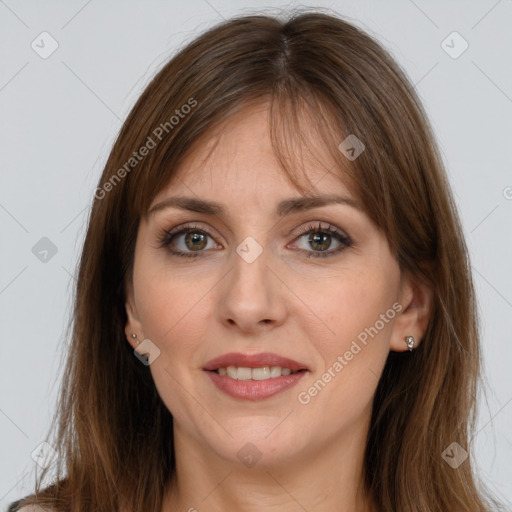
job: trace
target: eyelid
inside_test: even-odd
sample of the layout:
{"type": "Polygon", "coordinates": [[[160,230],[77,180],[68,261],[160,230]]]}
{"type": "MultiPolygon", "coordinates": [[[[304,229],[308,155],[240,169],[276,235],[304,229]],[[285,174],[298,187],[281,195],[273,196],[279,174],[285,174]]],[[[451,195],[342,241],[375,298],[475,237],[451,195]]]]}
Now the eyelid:
{"type": "Polygon", "coordinates": [[[299,229],[299,233],[295,237],[292,243],[295,244],[297,240],[311,233],[316,233],[321,232],[335,239],[339,243],[339,247],[323,251],[311,251],[297,248],[298,251],[302,253],[306,253],[309,258],[326,258],[332,256],[336,256],[346,249],[354,245],[351,237],[342,230],[328,222],[326,222],[327,226],[322,226],[322,221],[315,221],[308,224],[308,225],[299,229]]]}
{"type": "MultiPolygon", "coordinates": [[[[326,221],[311,221],[297,231],[293,229],[288,236],[294,236],[292,243],[296,243],[296,240],[310,233],[319,232],[326,233],[337,240],[340,245],[338,248],[324,251],[310,251],[303,249],[295,248],[299,253],[307,253],[309,257],[325,257],[337,255],[345,249],[353,245],[351,237],[339,228],[326,221]],[[323,222],[327,226],[322,226],[323,222]]],[[[217,245],[216,236],[209,227],[203,227],[198,225],[200,222],[191,221],[182,223],[169,229],[163,229],[158,236],[159,248],[165,248],[170,245],[173,239],[186,233],[195,231],[204,233],[211,238],[217,245]]],[[[174,256],[182,256],[186,255],[194,257],[201,257],[207,250],[193,251],[169,250],[174,256]]]]}
{"type": "Polygon", "coordinates": [[[325,221],[310,221],[306,225],[299,228],[295,235],[296,236],[300,236],[306,234],[314,229],[318,231],[324,231],[329,233],[336,234],[340,236],[349,239],[351,238],[344,231],[330,223],[325,221]]]}
{"type": "Polygon", "coordinates": [[[217,235],[215,235],[211,229],[197,225],[195,222],[185,222],[173,227],[169,229],[162,229],[157,236],[158,236],[159,246],[163,248],[164,247],[170,244],[172,238],[185,233],[188,231],[199,231],[205,233],[213,239],[215,239],[217,235]]]}

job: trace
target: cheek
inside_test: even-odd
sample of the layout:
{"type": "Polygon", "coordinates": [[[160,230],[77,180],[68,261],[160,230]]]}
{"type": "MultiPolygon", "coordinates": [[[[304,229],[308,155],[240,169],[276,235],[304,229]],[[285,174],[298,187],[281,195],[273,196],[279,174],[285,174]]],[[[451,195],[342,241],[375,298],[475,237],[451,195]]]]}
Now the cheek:
{"type": "Polygon", "coordinates": [[[140,289],[138,306],[144,335],[155,343],[160,350],[160,356],[149,366],[156,389],[162,400],[175,419],[186,423],[188,418],[201,416],[201,411],[195,400],[191,400],[191,396],[199,396],[196,387],[200,364],[205,361],[201,356],[201,352],[208,341],[208,323],[211,318],[211,306],[204,296],[204,291],[194,288],[190,279],[174,279],[168,272],[158,271],[153,277],[145,276],[144,287],[140,289]]]}
{"type": "Polygon", "coordinates": [[[392,306],[397,296],[394,278],[394,272],[389,268],[387,272],[379,267],[374,268],[368,267],[363,271],[353,270],[331,281],[328,289],[324,288],[316,291],[315,305],[318,316],[324,323],[324,334],[321,338],[329,354],[337,353],[350,345],[351,341],[358,338],[363,341],[369,330],[377,337],[373,328],[376,326],[381,338],[389,334],[394,316],[393,311],[386,315],[392,306]]]}
{"type": "Polygon", "coordinates": [[[367,266],[361,271],[355,270],[336,280],[332,280],[329,289],[317,294],[318,315],[328,327],[328,331],[324,326],[323,336],[311,337],[323,364],[302,389],[304,393],[300,398],[300,403],[315,402],[318,409],[312,408],[308,411],[321,410],[343,410],[347,421],[353,421],[370,404],[389,353],[389,344],[396,311],[392,307],[397,296],[397,281],[399,276],[392,264],[384,269],[382,265],[367,266]]]}
{"type": "Polygon", "coordinates": [[[194,277],[193,269],[179,273],[169,265],[143,254],[139,261],[134,276],[134,283],[137,300],[137,308],[145,336],[165,344],[176,337],[176,333],[185,328],[190,332],[198,329],[200,325],[197,316],[205,315],[203,302],[207,283],[197,286],[197,281],[194,277]]]}
{"type": "Polygon", "coordinates": [[[138,271],[134,275],[134,285],[136,290],[137,306],[144,336],[150,339],[157,345],[161,352],[160,358],[152,366],[152,372],[155,372],[155,381],[165,378],[172,383],[172,378],[165,375],[164,369],[168,370],[172,376],[180,375],[180,383],[189,378],[193,371],[199,368],[204,359],[201,354],[205,347],[215,341],[210,339],[212,312],[212,302],[211,291],[217,280],[213,274],[199,279],[194,269],[177,271],[170,266],[153,260],[140,258],[138,271]],[[156,374],[159,370],[158,379],[156,374]]]}

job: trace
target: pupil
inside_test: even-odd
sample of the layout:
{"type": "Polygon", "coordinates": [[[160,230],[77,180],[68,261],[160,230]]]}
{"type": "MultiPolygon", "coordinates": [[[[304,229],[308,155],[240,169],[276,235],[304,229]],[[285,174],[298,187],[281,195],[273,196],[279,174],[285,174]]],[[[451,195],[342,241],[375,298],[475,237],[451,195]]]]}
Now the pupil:
{"type": "Polygon", "coordinates": [[[197,233],[188,233],[186,237],[187,247],[192,248],[201,249],[205,247],[205,237],[203,234],[197,233]],[[188,242],[192,242],[192,247],[189,247],[189,246],[188,242]],[[196,245],[199,243],[201,245],[196,245]],[[200,243],[203,242],[202,244],[200,243]]]}
{"type": "Polygon", "coordinates": [[[319,249],[323,250],[328,249],[329,245],[331,244],[326,241],[330,238],[330,235],[324,234],[316,234],[309,240],[315,244],[320,244],[320,245],[319,249]],[[319,239],[323,239],[323,243],[320,242],[319,239]]]}

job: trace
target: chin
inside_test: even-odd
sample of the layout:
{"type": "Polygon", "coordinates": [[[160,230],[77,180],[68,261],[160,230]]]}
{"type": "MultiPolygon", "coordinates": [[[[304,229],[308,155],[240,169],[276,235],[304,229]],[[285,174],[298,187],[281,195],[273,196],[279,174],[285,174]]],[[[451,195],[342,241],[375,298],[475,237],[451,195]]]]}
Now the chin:
{"type": "Polygon", "coordinates": [[[232,437],[228,437],[224,431],[221,435],[223,439],[207,439],[206,442],[217,455],[228,462],[250,468],[268,469],[292,463],[295,459],[303,458],[304,454],[302,449],[306,438],[303,431],[296,431],[282,430],[278,433],[280,422],[273,418],[255,425],[256,419],[248,418],[243,422],[231,422],[230,428],[225,429],[232,433],[232,437]],[[253,422],[249,426],[247,422],[253,422]]]}

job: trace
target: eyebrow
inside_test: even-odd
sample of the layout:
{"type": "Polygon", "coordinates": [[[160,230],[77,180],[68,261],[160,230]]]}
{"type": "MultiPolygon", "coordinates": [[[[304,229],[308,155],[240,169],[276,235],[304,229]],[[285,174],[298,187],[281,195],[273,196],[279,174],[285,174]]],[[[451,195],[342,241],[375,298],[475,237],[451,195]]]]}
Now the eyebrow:
{"type": "MultiPolygon", "coordinates": [[[[277,204],[276,212],[279,217],[283,217],[291,214],[309,210],[315,208],[335,204],[340,204],[347,205],[360,210],[362,209],[355,200],[349,197],[340,196],[331,194],[332,195],[322,195],[311,197],[301,197],[286,199],[277,204]]],[[[169,197],[150,208],[147,215],[150,216],[161,210],[172,207],[194,212],[225,217],[227,213],[223,205],[217,202],[204,200],[196,198],[180,196],[181,197],[169,197]]]]}

